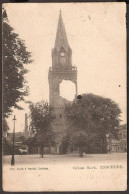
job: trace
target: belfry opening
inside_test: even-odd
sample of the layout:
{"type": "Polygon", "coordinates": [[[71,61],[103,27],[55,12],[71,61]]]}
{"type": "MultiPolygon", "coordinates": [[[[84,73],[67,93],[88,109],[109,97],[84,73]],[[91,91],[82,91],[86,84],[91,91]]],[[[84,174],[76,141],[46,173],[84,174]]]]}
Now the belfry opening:
{"type": "Polygon", "coordinates": [[[74,94],[76,94],[76,90],[75,85],[72,81],[66,80],[62,80],[62,83],[61,81],[59,89],[60,93],[60,96],[69,101],[73,101],[75,99],[76,95],[74,94]]]}

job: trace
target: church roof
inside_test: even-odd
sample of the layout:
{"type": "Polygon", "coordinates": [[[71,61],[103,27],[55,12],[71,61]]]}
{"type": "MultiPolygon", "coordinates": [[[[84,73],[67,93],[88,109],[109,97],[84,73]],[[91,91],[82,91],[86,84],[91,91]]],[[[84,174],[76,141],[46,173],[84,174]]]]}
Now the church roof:
{"type": "Polygon", "coordinates": [[[60,11],[58,23],[57,31],[56,35],[55,46],[54,47],[58,49],[59,49],[63,46],[66,50],[70,47],[69,46],[66,33],[64,25],[62,16],[61,11],[60,11]]]}

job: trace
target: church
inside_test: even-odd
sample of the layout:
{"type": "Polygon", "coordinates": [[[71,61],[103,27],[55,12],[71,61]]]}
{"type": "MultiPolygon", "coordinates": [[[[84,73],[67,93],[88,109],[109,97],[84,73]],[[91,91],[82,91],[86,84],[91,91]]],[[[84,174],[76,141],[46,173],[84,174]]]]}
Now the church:
{"type": "Polygon", "coordinates": [[[60,10],[56,36],[54,47],[52,50],[52,67],[49,68],[48,78],[49,86],[49,103],[54,109],[54,110],[56,117],[52,125],[53,130],[56,134],[55,142],[56,146],[51,147],[51,153],[59,154],[60,152],[60,148],[62,140],[62,139],[66,134],[67,122],[64,113],[65,104],[70,102],[64,98],[60,96],[60,85],[63,80],[67,80],[72,81],[75,85],[75,98],[77,95],[77,67],[73,66],[72,63],[72,51],[69,45],[66,33],[61,11],[60,10]]]}

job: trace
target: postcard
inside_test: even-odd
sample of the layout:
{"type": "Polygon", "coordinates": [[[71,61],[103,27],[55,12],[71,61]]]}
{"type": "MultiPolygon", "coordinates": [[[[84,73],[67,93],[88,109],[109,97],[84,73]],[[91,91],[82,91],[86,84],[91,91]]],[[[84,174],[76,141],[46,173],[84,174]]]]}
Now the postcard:
{"type": "Polygon", "coordinates": [[[3,190],[8,192],[67,191],[127,191],[127,120],[126,75],[126,4],[113,2],[100,3],[4,3],[2,7],[2,30],[3,86],[3,130],[2,134],[3,144],[2,170],[3,178],[3,190]]]}

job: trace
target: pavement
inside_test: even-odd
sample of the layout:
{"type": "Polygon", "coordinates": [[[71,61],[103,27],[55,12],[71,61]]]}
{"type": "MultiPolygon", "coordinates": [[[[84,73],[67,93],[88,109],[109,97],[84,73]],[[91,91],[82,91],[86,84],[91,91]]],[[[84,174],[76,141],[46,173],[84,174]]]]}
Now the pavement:
{"type": "MultiPolygon", "coordinates": [[[[44,155],[43,159],[40,155],[36,154],[28,155],[15,155],[15,162],[17,165],[22,164],[26,164],[24,165],[31,164],[42,164],[42,163],[46,164],[50,164],[64,162],[62,163],[77,162],[85,162],[85,161],[89,163],[90,161],[90,163],[94,162],[98,163],[109,162],[126,162],[127,154],[128,153],[118,153],[100,154],[87,154],[80,158],[78,153],[73,153],[75,154],[57,155],[44,155]]],[[[3,156],[3,164],[10,164],[11,158],[13,156],[9,155],[5,155],[7,156],[3,156]]]]}

